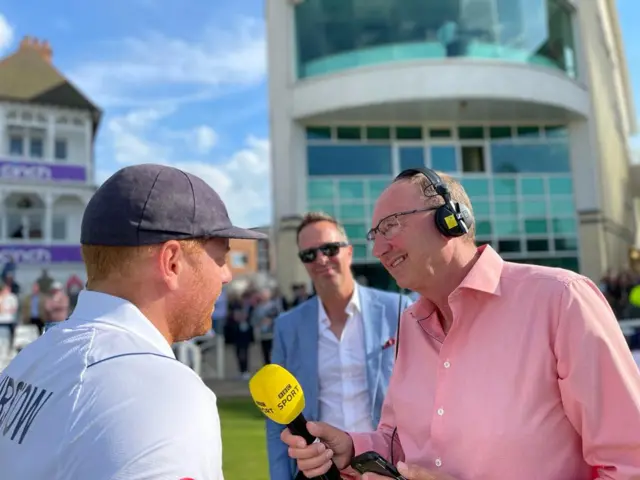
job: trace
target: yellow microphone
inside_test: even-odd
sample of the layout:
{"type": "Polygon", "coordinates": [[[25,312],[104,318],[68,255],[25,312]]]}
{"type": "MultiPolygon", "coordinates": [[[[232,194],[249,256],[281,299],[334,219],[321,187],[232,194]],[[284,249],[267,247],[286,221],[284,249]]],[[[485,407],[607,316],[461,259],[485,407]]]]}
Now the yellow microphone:
{"type": "MultiPolygon", "coordinates": [[[[303,437],[309,445],[318,439],[310,434],[306,426],[306,420],[303,414],[305,403],[304,394],[299,383],[293,375],[284,368],[276,364],[266,364],[249,380],[249,389],[254,402],[264,415],[276,423],[286,425],[292,434],[303,437]]],[[[341,474],[333,462],[328,472],[315,478],[323,480],[341,480],[341,474]]]]}

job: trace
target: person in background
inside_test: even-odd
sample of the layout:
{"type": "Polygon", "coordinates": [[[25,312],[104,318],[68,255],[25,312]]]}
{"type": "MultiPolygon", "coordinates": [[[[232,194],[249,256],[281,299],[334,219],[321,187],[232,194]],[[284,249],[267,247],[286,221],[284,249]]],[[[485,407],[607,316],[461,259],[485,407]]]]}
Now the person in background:
{"type": "Polygon", "coordinates": [[[49,274],[48,269],[44,268],[46,269],[42,269],[41,274],[37,280],[39,286],[40,292],[44,294],[48,294],[51,286],[54,280],[49,274]]]}
{"type": "Polygon", "coordinates": [[[70,304],[68,295],[64,292],[62,282],[54,281],[51,285],[49,292],[45,298],[44,305],[45,320],[44,327],[44,332],[64,321],[69,317],[70,309],[70,304]]]}
{"type": "Polygon", "coordinates": [[[279,298],[274,298],[271,289],[264,287],[258,293],[258,299],[257,304],[253,312],[251,322],[256,328],[261,346],[264,364],[271,363],[271,355],[273,335],[273,327],[275,318],[281,313],[285,311],[279,298]]]}
{"type": "Polygon", "coordinates": [[[19,305],[18,296],[12,293],[10,285],[0,280],[0,328],[3,328],[10,345],[12,345],[14,336],[15,328],[17,321],[17,314],[19,305]]]}
{"type": "MultiPolygon", "coordinates": [[[[353,248],[349,243],[344,227],[328,214],[317,212],[306,214],[297,230],[298,258],[303,264],[315,288],[316,295],[275,319],[272,362],[283,366],[297,378],[305,395],[305,418],[327,422],[339,428],[362,432],[373,431],[378,425],[394,361],[396,331],[401,312],[412,302],[405,296],[360,285],[355,281],[352,271],[353,248]]],[[[279,439],[283,426],[267,419],[267,440],[271,480],[291,480],[296,477],[296,465],[287,457],[287,446],[279,439]]]]}
{"type": "Polygon", "coordinates": [[[41,335],[44,330],[44,319],[46,318],[45,305],[45,296],[40,291],[38,282],[33,282],[31,293],[25,296],[22,302],[22,306],[20,310],[23,324],[27,324],[36,325],[38,328],[41,335]]]}
{"type": "MultiPolygon", "coordinates": [[[[640,478],[640,375],[617,320],[602,293],[590,279],[568,270],[504,261],[490,245],[476,246],[472,206],[462,186],[454,179],[426,169],[403,171],[376,201],[369,238],[373,243],[373,252],[401,287],[420,293],[420,299],[403,313],[397,358],[379,426],[375,432],[346,431],[318,421],[307,424],[310,434],[322,440],[311,445],[284,429],[282,439],[306,476],[312,478],[328,471],[330,458],[347,475],[352,457],[372,449],[396,465],[407,480],[537,479],[554,480],[579,479],[628,480],[640,478]]],[[[370,480],[385,480],[372,473],[370,480]]]]}

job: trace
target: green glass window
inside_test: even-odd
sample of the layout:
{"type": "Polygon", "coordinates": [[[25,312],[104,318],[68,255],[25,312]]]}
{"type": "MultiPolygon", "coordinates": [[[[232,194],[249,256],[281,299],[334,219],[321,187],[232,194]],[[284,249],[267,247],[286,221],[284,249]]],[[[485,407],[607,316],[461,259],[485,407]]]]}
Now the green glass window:
{"type": "Polygon", "coordinates": [[[571,195],[573,192],[572,181],[572,177],[562,177],[558,178],[549,178],[549,190],[551,195],[571,195]]]}
{"type": "Polygon", "coordinates": [[[489,182],[487,179],[467,178],[462,178],[461,182],[465,190],[470,197],[471,198],[478,197],[482,197],[489,196],[489,182]]]}
{"type": "Polygon", "coordinates": [[[516,196],[517,192],[517,184],[515,179],[511,178],[494,178],[493,180],[494,196],[516,196]]]}
{"type": "Polygon", "coordinates": [[[551,209],[554,215],[559,216],[572,216],[575,214],[576,210],[572,197],[567,197],[561,200],[557,198],[553,199],[551,209]]]}
{"type": "Polygon", "coordinates": [[[568,130],[566,126],[548,126],[544,128],[545,134],[548,138],[568,138],[568,130]]]}
{"type": "Polygon", "coordinates": [[[375,126],[371,126],[366,128],[367,139],[372,140],[389,140],[391,137],[391,127],[375,126]]]}
{"type": "Polygon", "coordinates": [[[344,226],[347,235],[352,242],[366,239],[367,231],[368,233],[368,228],[366,224],[362,223],[345,223],[344,226]]]}
{"type": "Polygon", "coordinates": [[[364,182],[360,181],[353,181],[341,180],[339,183],[339,196],[341,200],[348,199],[352,200],[355,199],[360,199],[364,198],[364,182]]]}
{"type": "Polygon", "coordinates": [[[367,183],[369,183],[369,199],[376,200],[381,194],[390,184],[392,180],[371,180],[367,183]]]}
{"type": "Polygon", "coordinates": [[[490,139],[502,139],[511,138],[512,134],[512,128],[508,126],[494,126],[489,128],[490,139]]]}
{"type": "Polygon", "coordinates": [[[494,205],[494,211],[497,216],[516,216],[518,213],[518,205],[517,201],[510,201],[496,201],[494,205]]]}
{"type": "Polygon", "coordinates": [[[452,137],[452,133],[450,129],[444,128],[434,128],[429,130],[429,134],[431,138],[436,139],[447,139],[452,137]]]}
{"type": "Polygon", "coordinates": [[[400,169],[403,170],[413,168],[421,168],[425,167],[424,152],[424,147],[399,147],[399,153],[400,169]]]}
{"type": "Polygon", "coordinates": [[[359,244],[353,244],[353,253],[354,259],[362,260],[366,259],[368,255],[367,256],[368,250],[367,245],[359,244]]]}
{"type": "Polygon", "coordinates": [[[496,219],[495,224],[495,228],[497,236],[516,236],[520,234],[521,230],[518,219],[496,219]]]}
{"type": "Polygon", "coordinates": [[[570,162],[569,147],[567,143],[555,142],[551,143],[537,142],[529,144],[517,144],[492,142],[491,147],[492,168],[495,173],[559,173],[570,172],[570,162]]]}
{"type": "Polygon", "coordinates": [[[543,178],[521,178],[521,191],[523,196],[537,196],[545,194],[545,187],[543,178]]]}
{"type": "Polygon", "coordinates": [[[336,134],[338,139],[343,140],[357,140],[361,139],[361,128],[356,126],[339,126],[336,130],[336,134]]]}
{"type": "Polygon", "coordinates": [[[481,236],[487,236],[491,235],[492,231],[491,221],[487,220],[483,220],[481,221],[476,221],[476,235],[481,236]]]}
{"type": "Polygon", "coordinates": [[[546,201],[542,200],[526,200],[528,201],[522,202],[521,207],[523,215],[524,216],[529,218],[534,217],[545,217],[547,214],[547,210],[546,201]]]}
{"type": "Polygon", "coordinates": [[[480,126],[465,126],[458,128],[458,132],[459,138],[464,140],[471,139],[484,139],[484,127],[480,126]]]}
{"type": "Polygon", "coordinates": [[[350,219],[356,219],[361,220],[366,218],[366,213],[364,204],[341,204],[339,207],[339,216],[342,221],[346,221],[350,219]]]}
{"type": "Polygon", "coordinates": [[[308,180],[307,187],[307,197],[311,200],[333,199],[335,195],[334,181],[330,180],[308,180]]]}
{"type": "Polygon", "coordinates": [[[547,233],[547,219],[525,219],[525,233],[535,235],[543,234],[547,233]]]}
{"type": "Polygon", "coordinates": [[[577,238],[573,237],[566,237],[564,238],[555,238],[554,242],[555,244],[555,249],[558,251],[576,251],[578,248],[578,243],[577,238]]]}
{"type": "Polygon", "coordinates": [[[577,224],[575,219],[571,218],[555,218],[552,220],[554,233],[559,234],[565,234],[574,235],[577,231],[577,224]]]}
{"type": "Polygon", "coordinates": [[[329,202],[320,202],[314,201],[316,202],[309,202],[308,207],[309,211],[323,212],[332,216],[336,217],[336,209],[333,203],[329,202]]]}
{"type": "Polygon", "coordinates": [[[331,139],[331,127],[314,126],[312,127],[306,127],[306,135],[308,139],[321,140],[326,140],[331,139]]]}
{"type": "Polygon", "coordinates": [[[521,252],[521,244],[520,240],[499,240],[498,243],[498,253],[517,253],[521,252]]]}
{"type": "Polygon", "coordinates": [[[396,138],[399,140],[420,140],[423,136],[421,127],[411,126],[398,126],[396,129],[396,138]]]}
{"type": "Polygon", "coordinates": [[[546,239],[528,239],[527,242],[527,250],[530,252],[544,252],[549,251],[549,241],[546,239]]]}
{"type": "Polygon", "coordinates": [[[447,173],[457,172],[456,149],[454,146],[433,146],[430,148],[431,162],[431,168],[435,170],[447,173]]]}
{"type": "Polygon", "coordinates": [[[490,202],[486,201],[478,201],[472,200],[472,207],[474,214],[475,218],[484,217],[489,217],[491,214],[491,206],[490,202]]]}
{"type": "Polygon", "coordinates": [[[540,131],[539,127],[535,126],[521,126],[516,129],[518,138],[536,138],[540,136],[540,131]]]}

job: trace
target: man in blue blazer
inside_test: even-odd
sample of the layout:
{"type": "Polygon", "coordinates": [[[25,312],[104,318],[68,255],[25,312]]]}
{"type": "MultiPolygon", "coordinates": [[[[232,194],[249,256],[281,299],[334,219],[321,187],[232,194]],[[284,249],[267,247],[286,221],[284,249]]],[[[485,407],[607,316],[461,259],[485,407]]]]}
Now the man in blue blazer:
{"type": "MultiPolygon", "coordinates": [[[[272,362],[281,365],[292,373],[301,384],[306,400],[304,414],[307,420],[323,421],[349,431],[371,431],[376,430],[394,361],[397,324],[401,312],[412,303],[408,297],[363,286],[355,282],[351,269],[353,251],[343,227],[332,217],[323,213],[308,213],[298,228],[298,257],[303,262],[316,290],[315,296],[278,317],[275,322],[272,355],[272,362]]],[[[295,462],[288,457],[286,445],[279,439],[283,426],[267,420],[267,442],[271,480],[291,480],[304,477],[298,473],[295,462]]]]}

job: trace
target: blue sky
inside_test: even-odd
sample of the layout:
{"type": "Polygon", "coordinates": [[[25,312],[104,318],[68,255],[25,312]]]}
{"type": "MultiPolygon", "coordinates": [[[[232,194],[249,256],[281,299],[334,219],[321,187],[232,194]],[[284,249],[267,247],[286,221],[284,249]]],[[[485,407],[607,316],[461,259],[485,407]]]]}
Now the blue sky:
{"type": "MultiPolygon", "coordinates": [[[[113,0],[106,2],[89,2],[78,0],[59,0],[55,2],[38,2],[37,15],[33,14],[33,2],[22,0],[4,0],[0,6],[0,56],[12,51],[25,34],[49,40],[53,48],[55,65],[105,111],[96,147],[98,182],[124,165],[139,162],[171,163],[200,175],[217,189],[227,204],[233,221],[245,226],[265,225],[270,219],[268,116],[266,81],[265,36],[263,21],[264,0],[245,0],[234,2],[203,0],[113,0]]],[[[618,0],[626,49],[635,98],[640,114],[640,30],[637,26],[640,15],[640,0],[618,0]]]]}

